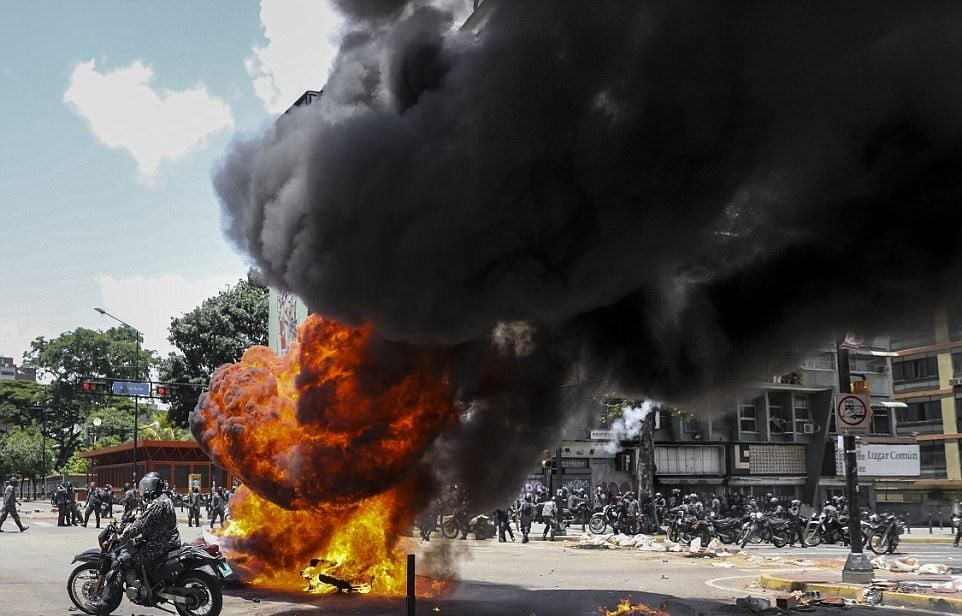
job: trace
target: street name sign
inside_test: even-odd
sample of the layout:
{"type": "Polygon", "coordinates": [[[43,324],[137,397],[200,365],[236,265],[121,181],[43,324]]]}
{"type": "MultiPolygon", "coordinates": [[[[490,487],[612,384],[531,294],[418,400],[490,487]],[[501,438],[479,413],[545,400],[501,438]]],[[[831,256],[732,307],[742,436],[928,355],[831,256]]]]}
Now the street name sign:
{"type": "Polygon", "coordinates": [[[870,396],[865,394],[836,394],[834,398],[835,414],[837,432],[845,434],[868,434],[870,430],[872,412],[870,396]]]}
{"type": "Polygon", "coordinates": [[[120,381],[114,381],[112,385],[112,392],[116,395],[137,396],[150,397],[150,383],[144,382],[120,381]]]}

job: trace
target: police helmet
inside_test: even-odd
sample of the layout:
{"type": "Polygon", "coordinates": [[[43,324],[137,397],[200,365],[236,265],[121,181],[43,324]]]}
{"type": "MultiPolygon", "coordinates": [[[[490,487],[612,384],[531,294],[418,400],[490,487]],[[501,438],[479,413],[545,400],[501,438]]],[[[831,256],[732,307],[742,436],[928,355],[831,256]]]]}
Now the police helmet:
{"type": "Polygon", "coordinates": [[[773,497],[772,497],[769,502],[773,505],[777,505],[779,502],[777,498],[773,497]]]}
{"type": "Polygon", "coordinates": [[[146,474],[139,482],[139,489],[142,495],[149,500],[158,497],[166,488],[166,483],[162,477],[157,473],[152,471],[146,474]]]}

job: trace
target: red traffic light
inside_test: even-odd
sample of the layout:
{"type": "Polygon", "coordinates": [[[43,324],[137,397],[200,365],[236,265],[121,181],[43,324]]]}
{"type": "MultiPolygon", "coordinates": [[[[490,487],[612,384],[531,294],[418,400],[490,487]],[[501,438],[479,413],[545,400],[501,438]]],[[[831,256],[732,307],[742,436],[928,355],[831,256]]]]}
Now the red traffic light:
{"type": "Polygon", "coordinates": [[[108,390],[108,385],[105,381],[85,379],[81,381],[80,386],[81,391],[85,393],[102,393],[108,390]]]}
{"type": "Polygon", "coordinates": [[[156,385],[155,388],[155,396],[163,398],[168,397],[172,394],[172,388],[168,386],[164,385],[156,385]]]}

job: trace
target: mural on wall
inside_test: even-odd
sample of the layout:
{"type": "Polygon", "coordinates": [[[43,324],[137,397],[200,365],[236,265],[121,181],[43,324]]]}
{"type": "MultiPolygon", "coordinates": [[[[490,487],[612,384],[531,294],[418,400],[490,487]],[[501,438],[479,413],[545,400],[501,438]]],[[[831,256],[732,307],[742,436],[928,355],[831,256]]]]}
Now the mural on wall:
{"type": "Polygon", "coordinates": [[[591,492],[590,478],[574,478],[568,479],[566,478],[563,482],[562,486],[570,492],[583,489],[587,492],[591,492]]]}

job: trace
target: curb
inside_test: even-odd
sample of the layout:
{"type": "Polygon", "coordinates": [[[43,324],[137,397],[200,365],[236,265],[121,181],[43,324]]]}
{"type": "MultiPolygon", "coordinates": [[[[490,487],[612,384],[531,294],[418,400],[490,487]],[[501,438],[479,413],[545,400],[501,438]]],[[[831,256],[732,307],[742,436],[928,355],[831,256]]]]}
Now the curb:
{"type": "MultiPolygon", "coordinates": [[[[804,591],[816,591],[827,597],[840,597],[845,599],[856,600],[861,598],[862,586],[857,585],[792,581],[770,575],[764,574],[760,578],[760,585],[764,588],[781,592],[804,591]]],[[[962,614],[962,598],[906,593],[887,591],[881,591],[882,601],[881,605],[888,606],[928,610],[948,614],[962,614]]]]}
{"type": "Polygon", "coordinates": [[[950,536],[938,536],[918,537],[903,535],[899,539],[900,543],[923,544],[950,544],[954,542],[954,537],[950,536]]]}

